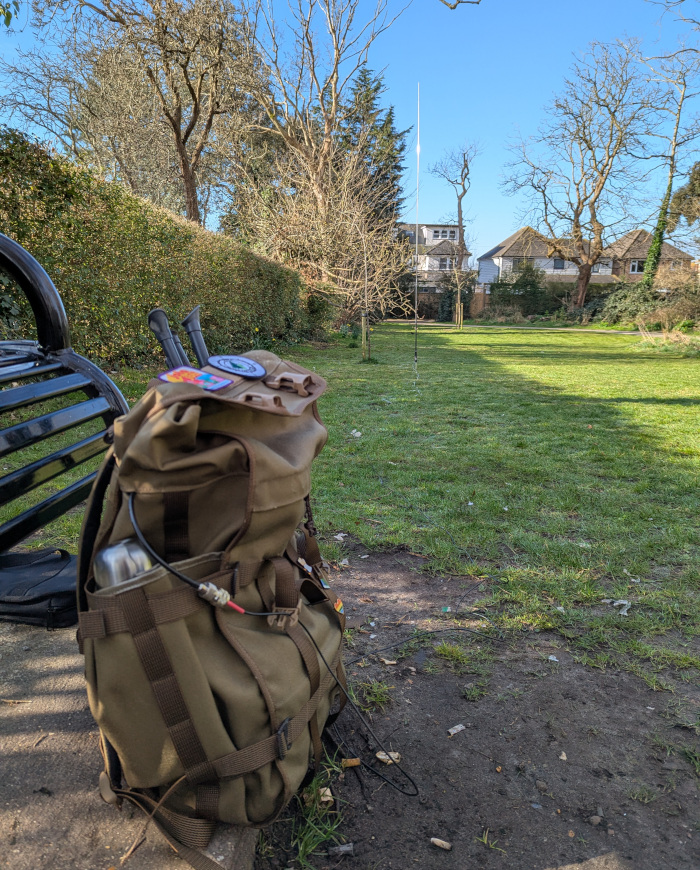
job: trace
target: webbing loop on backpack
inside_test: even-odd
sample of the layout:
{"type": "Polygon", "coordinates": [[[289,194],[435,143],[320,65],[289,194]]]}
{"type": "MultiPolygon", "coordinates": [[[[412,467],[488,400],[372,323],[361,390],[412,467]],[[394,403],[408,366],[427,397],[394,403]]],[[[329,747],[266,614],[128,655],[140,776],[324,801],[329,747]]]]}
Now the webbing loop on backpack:
{"type": "Polygon", "coordinates": [[[164,558],[166,562],[173,563],[187,559],[190,554],[189,527],[188,519],[189,499],[189,492],[163,492],[163,507],[164,511],[163,520],[164,558]]]}
{"type": "MultiPolygon", "coordinates": [[[[120,596],[103,597],[87,592],[91,610],[79,613],[79,631],[83,640],[90,638],[101,638],[114,634],[130,630],[128,622],[119,602],[120,596]]],[[[183,584],[182,587],[154,595],[145,594],[156,625],[165,624],[188,617],[211,606],[200,597],[195,589],[183,584]]]]}
{"type": "MultiPolygon", "coordinates": [[[[100,794],[104,801],[119,806],[126,800],[139,809],[154,823],[176,852],[196,870],[221,870],[221,866],[200,852],[207,847],[216,826],[215,821],[204,818],[197,818],[173,811],[164,806],[162,798],[158,801],[140,790],[123,787],[121,763],[116,752],[104,735],[100,733],[100,750],[106,767],[100,777],[100,794]]],[[[185,779],[181,778],[166,794],[171,794],[185,779]]]]}
{"type": "Polygon", "coordinates": [[[81,533],[78,563],[77,590],[79,609],[86,608],[84,594],[94,549],[100,527],[103,504],[111,478],[116,461],[113,449],[110,447],[99,469],[86,505],[81,533]]]}
{"type": "Polygon", "coordinates": [[[208,760],[197,733],[166,648],[161,638],[144,590],[139,587],[117,596],[140,660],[143,666],[170,737],[185,771],[195,767],[208,767],[208,775],[203,777],[203,781],[216,780],[216,775],[208,760]]]}

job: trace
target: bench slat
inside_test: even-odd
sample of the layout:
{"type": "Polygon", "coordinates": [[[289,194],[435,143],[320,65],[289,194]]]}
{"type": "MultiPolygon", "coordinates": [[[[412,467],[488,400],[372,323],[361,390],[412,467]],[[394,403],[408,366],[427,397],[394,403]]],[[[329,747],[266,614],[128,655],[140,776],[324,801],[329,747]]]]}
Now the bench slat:
{"type": "Polygon", "coordinates": [[[59,433],[106,414],[110,411],[110,406],[108,401],[101,396],[68,408],[59,410],[49,414],[43,415],[25,423],[21,423],[0,432],[0,457],[43,440],[51,435],[59,433]]]}
{"type": "Polygon", "coordinates": [[[0,384],[35,376],[39,376],[60,370],[63,367],[61,362],[56,361],[45,363],[38,363],[35,361],[28,363],[24,363],[7,366],[3,365],[0,369],[0,384]]]}
{"type": "Polygon", "coordinates": [[[7,366],[22,363],[27,363],[31,361],[36,361],[37,358],[36,353],[32,353],[15,350],[16,351],[0,351],[0,365],[7,366]]]}
{"type": "Polygon", "coordinates": [[[97,473],[95,471],[84,478],[24,512],[6,523],[0,529],[0,551],[6,550],[55,519],[61,516],[87,498],[97,473]]]}
{"type": "Polygon", "coordinates": [[[21,469],[11,473],[0,479],[0,506],[5,504],[27,493],[38,486],[57,477],[64,472],[91,458],[99,455],[106,450],[106,445],[103,432],[93,435],[74,445],[70,445],[21,469]]]}
{"type": "Polygon", "coordinates": [[[0,412],[12,410],[19,407],[25,407],[49,399],[59,397],[86,387],[90,386],[91,382],[86,376],[76,373],[66,375],[41,382],[4,390],[0,395],[0,412]]]}

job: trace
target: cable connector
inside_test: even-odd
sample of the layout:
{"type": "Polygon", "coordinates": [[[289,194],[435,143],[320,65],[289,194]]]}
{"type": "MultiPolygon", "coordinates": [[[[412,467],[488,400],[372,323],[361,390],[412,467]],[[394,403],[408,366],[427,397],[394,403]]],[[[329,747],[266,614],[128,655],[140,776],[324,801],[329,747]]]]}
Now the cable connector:
{"type": "Polygon", "coordinates": [[[231,597],[229,593],[224,589],[210,582],[205,583],[200,583],[198,587],[198,592],[199,596],[212,605],[219,607],[225,607],[229,604],[231,597]]]}

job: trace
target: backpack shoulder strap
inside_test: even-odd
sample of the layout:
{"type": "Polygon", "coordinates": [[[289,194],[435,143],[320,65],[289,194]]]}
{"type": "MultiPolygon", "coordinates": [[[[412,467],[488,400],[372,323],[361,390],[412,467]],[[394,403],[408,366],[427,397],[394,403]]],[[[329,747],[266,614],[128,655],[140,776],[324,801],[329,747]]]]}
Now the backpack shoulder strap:
{"type": "Polygon", "coordinates": [[[87,610],[87,601],[85,595],[85,585],[87,581],[95,544],[101,523],[103,504],[116,461],[113,449],[111,446],[99,469],[86,505],[81,531],[78,554],[77,585],[78,608],[80,612],[87,610]]]}

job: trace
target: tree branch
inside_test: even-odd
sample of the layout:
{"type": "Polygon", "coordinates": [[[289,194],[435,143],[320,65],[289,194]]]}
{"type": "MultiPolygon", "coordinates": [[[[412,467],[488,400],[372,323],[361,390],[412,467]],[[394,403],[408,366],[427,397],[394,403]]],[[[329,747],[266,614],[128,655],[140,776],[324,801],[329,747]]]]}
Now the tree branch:
{"type": "Polygon", "coordinates": [[[481,2],[481,0],[452,0],[452,2],[449,0],[440,0],[442,3],[452,10],[456,9],[460,5],[466,4],[469,5],[479,5],[481,2]]]}

